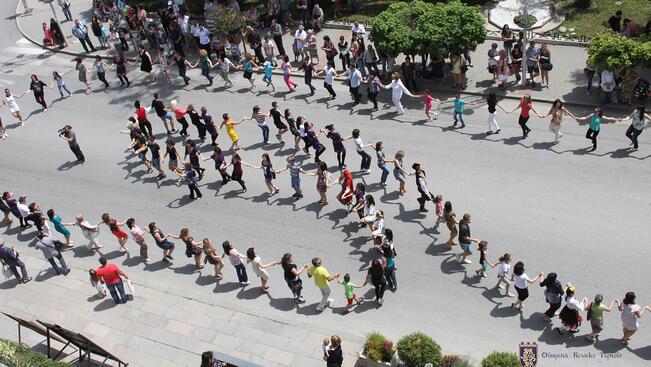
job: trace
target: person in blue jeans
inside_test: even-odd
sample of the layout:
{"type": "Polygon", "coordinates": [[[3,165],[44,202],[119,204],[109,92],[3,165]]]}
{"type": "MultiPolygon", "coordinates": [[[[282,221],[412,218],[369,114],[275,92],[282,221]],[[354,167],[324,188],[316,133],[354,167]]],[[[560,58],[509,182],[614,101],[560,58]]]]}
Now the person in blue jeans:
{"type": "Polygon", "coordinates": [[[278,174],[287,170],[290,172],[291,186],[295,191],[293,198],[297,200],[301,199],[303,196],[302,191],[300,185],[300,174],[304,174],[317,175],[308,173],[303,169],[301,163],[296,160],[294,155],[290,155],[287,159],[287,166],[275,172],[278,174]]]}
{"type": "Polygon", "coordinates": [[[394,163],[394,160],[387,160],[384,153],[383,148],[383,143],[380,141],[378,141],[375,146],[377,161],[377,166],[381,171],[381,175],[380,186],[386,186],[386,182],[389,174],[389,170],[387,167],[387,163],[394,163]]]}
{"type": "Polygon", "coordinates": [[[454,121],[453,126],[456,126],[459,121],[461,122],[461,128],[465,127],[465,123],[463,119],[463,108],[465,103],[464,99],[461,99],[461,97],[460,93],[457,93],[455,97],[452,101],[454,108],[453,117],[454,121]]]}
{"type": "Polygon", "coordinates": [[[262,130],[263,140],[263,144],[269,144],[269,134],[270,130],[266,122],[266,118],[271,116],[268,114],[264,114],[260,112],[261,110],[260,106],[257,105],[253,107],[253,111],[251,119],[256,121],[258,127],[262,130]]]}
{"type": "Polygon", "coordinates": [[[231,263],[234,267],[239,281],[242,285],[247,285],[249,284],[245,266],[242,260],[246,259],[246,256],[245,256],[237,250],[233,248],[229,241],[225,241],[222,245],[224,252],[224,256],[228,256],[231,263]]]}
{"type": "Polygon", "coordinates": [[[107,263],[107,259],[102,256],[99,260],[101,265],[96,271],[97,276],[103,279],[113,299],[116,304],[125,303],[128,301],[124,288],[122,277],[124,277],[128,282],[129,278],[125,273],[114,264],[107,263]]]}

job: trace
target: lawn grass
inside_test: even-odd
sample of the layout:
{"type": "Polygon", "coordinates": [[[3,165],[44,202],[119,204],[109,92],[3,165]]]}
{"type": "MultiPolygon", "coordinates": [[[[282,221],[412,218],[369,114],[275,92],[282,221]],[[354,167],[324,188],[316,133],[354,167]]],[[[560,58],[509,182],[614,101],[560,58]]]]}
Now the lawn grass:
{"type": "Polygon", "coordinates": [[[622,19],[627,18],[632,19],[642,30],[651,16],[651,2],[648,0],[621,0],[617,6],[615,0],[592,0],[590,8],[584,9],[578,9],[574,7],[575,0],[557,0],[556,3],[559,9],[565,16],[565,21],[560,25],[569,28],[575,28],[578,36],[586,35],[589,39],[595,36],[602,31],[608,28],[608,20],[618,9],[622,11],[622,19]]]}

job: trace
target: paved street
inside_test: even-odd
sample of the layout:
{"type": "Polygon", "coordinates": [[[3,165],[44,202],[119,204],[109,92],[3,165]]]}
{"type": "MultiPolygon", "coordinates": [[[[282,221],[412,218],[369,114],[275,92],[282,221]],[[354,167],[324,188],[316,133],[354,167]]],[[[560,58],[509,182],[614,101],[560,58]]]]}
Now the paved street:
{"type": "MultiPolygon", "coordinates": [[[[93,223],[106,211],[122,220],[133,216],[141,226],[154,220],[165,233],[188,227],[196,241],[208,236],[215,245],[227,239],[242,252],[254,245],[265,263],[280,259],[284,252],[291,252],[299,265],[318,255],[330,272],[350,273],[353,281],[362,284],[368,264],[380,254],[371,245],[369,234],[334,200],[338,187],[329,189],[330,205],[320,207],[313,177],[302,177],[305,199],[293,201],[287,172],[277,176],[280,195],[268,197],[261,172],[244,168],[248,191],[240,195],[234,182],[222,188],[210,161],[206,163],[207,175],[199,184],[205,198],[190,203],[186,188],[171,177],[158,181],[125,150],[129,137],[121,134],[136,98],[148,105],[157,90],[165,102],[177,98],[182,105],[206,106],[215,119],[226,111],[235,119],[250,115],[254,103],[267,110],[273,101],[314,122],[317,129],[331,122],[344,134],[358,127],[366,144],[382,140],[389,158],[398,150],[406,151],[405,163],[421,162],[427,171],[430,190],[453,203],[457,215],[472,213],[472,237],[488,240],[490,261],[507,252],[526,264],[527,274],[557,272],[562,283],[573,282],[579,299],[601,293],[607,301],[634,289],[640,305],[651,304],[651,289],[642,270],[648,267],[651,203],[646,184],[650,175],[651,135],[641,134],[639,152],[627,152],[626,123],[603,125],[597,152],[586,152],[585,127],[566,117],[563,126],[565,137],[555,146],[546,121],[533,116],[529,124],[533,132],[522,141],[516,115],[497,114],[502,133],[485,138],[487,109],[480,97],[466,97],[466,129],[452,129],[450,105],[442,105],[438,121],[425,122],[421,100],[402,99],[408,113],[396,117],[390,104],[371,114],[367,102],[353,108],[344,85],[336,85],[337,99],[331,102],[319,82],[316,96],[310,98],[300,77],[297,93],[286,95],[281,77],[274,75],[277,91],[269,94],[259,81],[252,93],[238,72],[233,88],[224,90],[220,79],[207,91],[197,70],[190,71],[191,84],[184,88],[182,82],[150,84],[133,66],[129,75],[136,83],[129,89],[119,89],[113,70],[106,74],[115,89],[105,94],[93,78],[93,93],[86,95],[73,72],[65,79],[74,96],[58,101],[56,90],[46,90],[46,100],[54,105],[42,113],[30,94],[19,100],[27,125],[20,129],[4,107],[0,113],[10,136],[0,143],[3,173],[0,188],[42,203],[45,209],[53,208],[69,223],[81,212],[93,223]],[[65,142],[57,137],[57,129],[68,123],[74,127],[88,163],[77,166],[65,142]]],[[[479,255],[473,255],[471,265],[460,266],[444,244],[449,234],[442,226],[440,235],[431,229],[435,218],[432,205],[426,215],[417,211],[417,189],[410,178],[404,198],[392,176],[386,189],[378,186],[379,174],[373,157],[372,173],[354,177],[365,182],[395,235],[399,291],[387,293],[382,308],[369,301],[345,316],[339,314],[345,302],[342,287],[332,283],[334,307],[318,314],[314,307],[321,296],[311,280],[303,276],[306,305],[296,308],[278,267],[269,268],[271,292],[263,296],[251,271],[251,285],[241,289],[232,266],[226,263],[224,280],[216,284],[209,267],[197,272],[179,240],[173,266],[156,262],[144,267],[137,255],[137,245],[130,240],[131,259],[118,252],[115,239],[104,226],[100,239],[109,260],[118,264],[133,280],[138,291],[133,302],[115,307],[110,299],[97,300],[86,272],[99,264],[86,250],[84,238],[76,227],[71,230],[78,247],[64,254],[73,271],[66,277],[56,277],[33,244],[34,230],[20,231],[17,223],[0,228],[0,237],[17,246],[35,281],[20,287],[12,280],[0,284],[0,310],[28,318],[54,322],[88,336],[134,366],[197,366],[200,352],[214,350],[264,366],[322,366],[320,342],[334,333],[342,337],[345,365],[352,366],[367,331],[379,330],[394,340],[417,329],[433,337],[447,354],[467,355],[477,363],[492,350],[517,352],[520,341],[539,341],[539,366],[646,366],[651,358],[651,329],[646,315],[627,349],[620,344],[621,328],[618,311],[607,315],[601,342],[589,346],[582,337],[590,330],[586,322],[575,338],[560,336],[539,318],[546,307],[542,290],[535,284],[521,314],[510,309],[511,300],[494,291],[495,271],[479,281],[474,275],[479,255]],[[578,356],[574,353],[592,353],[594,357],[578,356]],[[601,353],[617,353],[609,360],[601,353]]],[[[45,54],[15,33],[13,21],[2,19],[0,26],[8,35],[0,41],[1,85],[19,93],[28,86],[28,74],[35,73],[51,84],[50,72],[71,66],[69,56],[45,54]]],[[[274,144],[261,148],[259,129],[250,120],[237,127],[243,160],[257,165],[263,152],[269,153],[277,169],[294,150],[274,144]]],[[[0,318],[0,337],[17,339],[16,326],[5,317],[0,318]]],[[[162,123],[152,112],[149,116],[160,144],[164,138],[162,123]]],[[[348,167],[356,171],[360,159],[348,141],[348,167]]],[[[330,142],[322,139],[328,150],[322,157],[331,167],[336,160],[330,142]]],[[[223,131],[217,141],[225,149],[231,142],[223,131]]],[[[307,170],[316,168],[310,157],[300,154],[307,170]]],[[[152,260],[161,255],[148,235],[152,260]]],[[[36,344],[43,339],[24,332],[27,343],[36,344]]],[[[549,111],[549,104],[533,104],[540,113],[549,111]]],[[[374,292],[369,286],[358,293],[371,298],[374,292]]],[[[500,102],[507,109],[515,108],[515,100],[500,102]]],[[[0,9],[7,15],[13,7],[2,2],[0,9]]],[[[576,114],[585,115],[590,109],[571,108],[576,114]]],[[[388,104],[390,96],[384,91],[380,99],[388,104]]]]}

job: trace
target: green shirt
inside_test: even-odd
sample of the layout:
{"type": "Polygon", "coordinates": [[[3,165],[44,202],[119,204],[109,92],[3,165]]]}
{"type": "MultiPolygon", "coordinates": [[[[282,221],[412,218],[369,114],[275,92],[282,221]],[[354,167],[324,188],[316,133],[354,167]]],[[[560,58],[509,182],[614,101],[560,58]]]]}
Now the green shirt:
{"type": "Polygon", "coordinates": [[[590,125],[590,129],[594,131],[600,131],[601,117],[598,116],[593,114],[591,118],[590,125]]]}
{"type": "Polygon", "coordinates": [[[346,282],[341,284],[344,286],[344,294],[347,300],[353,298],[354,289],[358,286],[357,285],[351,282],[346,282]]]}
{"type": "Polygon", "coordinates": [[[590,310],[591,314],[591,319],[598,320],[603,320],[603,315],[604,311],[608,308],[603,304],[594,304],[594,302],[591,306],[590,310]]]}
{"type": "Polygon", "coordinates": [[[315,285],[322,289],[328,288],[328,279],[330,276],[326,268],[322,266],[312,267],[308,270],[308,275],[314,277],[315,285]]]}

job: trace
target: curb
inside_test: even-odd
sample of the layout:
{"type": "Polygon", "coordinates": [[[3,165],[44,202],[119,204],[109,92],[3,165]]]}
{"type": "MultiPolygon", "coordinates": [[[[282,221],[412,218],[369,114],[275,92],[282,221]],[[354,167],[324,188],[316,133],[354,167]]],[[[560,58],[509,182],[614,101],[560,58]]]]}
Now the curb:
{"type": "MultiPolygon", "coordinates": [[[[109,60],[113,59],[109,56],[104,56],[97,54],[78,53],[57,48],[45,46],[40,42],[38,40],[34,40],[22,27],[19,20],[20,18],[19,14],[23,14],[24,13],[17,10],[20,8],[20,3],[16,3],[16,7],[15,16],[16,14],[15,21],[16,25],[19,31],[23,37],[35,45],[45,50],[52,52],[76,57],[80,57],[84,59],[89,59],[94,58],[99,55],[102,59],[109,60]]],[[[138,60],[135,58],[125,58],[126,60],[132,62],[138,60]]]]}
{"type": "MultiPolygon", "coordinates": [[[[49,47],[45,47],[39,42],[29,37],[20,24],[18,15],[15,19],[16,25],[23,37],[35,45],[52,52],[77,57],[81,57],[86,59],[95,58],[97,54],[91,54],[77,53],[56,48],[49,47]]],[[[594,107],[596,104],[585,102],[565,101],[566,104],[583,107],[594,107]]],[[[348,29],[349,27],[344,24],[334,24],[326,23],[323,28],[336,29],[348,29]]],[[[629,110],[631,106],[619,105],[608,105],[606,108],[620,110],[629,110]]],[[[431,90],[437,92],[442,92],[455,93],[458,91],[452,89],[432,87],[431,90]]],[[[486,94],[480,92],[468,91],[460,91],[464,95],[485,96],[486,94]]],[[[552,99],[537,98],[532,96],[532,100],[536,102],[547,103],[553,103],[552,99]]],[[[503,95],[501,96],[497,95],[503,99],[519,100],[522,96],[503,95]]],[[[336,77],[335,80],[344,82],[347,78],[336,77]]],[[[274,71],[273,75],[282,75],[282,71],[274,71]]],[[[19,2],[16,5],[16,14],[23,14],[18,12],[19,2]]],[[[111,57],[98,55],[104,59],[110,60],[111,57]]],[[[498,40],[500,38],[488,36],[487,39],[493,39],[498,40]]],[[[312,78],[319,80],[325,79],[320,76],[312,78]]],[[[131,58],[127,58],[128,61],[137,61],[137,59],[131,58]]],[[[302,76],[302,74],[292,74],[297,77],[302,76]]],[[[262,74],[262,72],[257,72],[257,74],[262,74]]]]}

